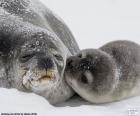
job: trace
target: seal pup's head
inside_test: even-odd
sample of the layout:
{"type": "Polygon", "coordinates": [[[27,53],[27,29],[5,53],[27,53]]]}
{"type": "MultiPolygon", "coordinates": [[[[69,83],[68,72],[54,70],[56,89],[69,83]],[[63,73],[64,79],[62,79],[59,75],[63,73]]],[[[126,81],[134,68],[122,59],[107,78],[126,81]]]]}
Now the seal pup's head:
{"type": "Polygon", "coordinates": [[[74,56],[72,56],[67,59],[67,63],[65,73],[66,80],[71,87],[82,97],[91,102],[96,103],[101,103],[108,100],[105,100],[109,98],[105,97],[112,92],[111,91],[115,88],[116,82],[116,73],[117,71],[115,63],[112,57],[106,53],[100,50],[94,49],[85,49],[87,50],[83,50],[78,54],[74,56]]]}

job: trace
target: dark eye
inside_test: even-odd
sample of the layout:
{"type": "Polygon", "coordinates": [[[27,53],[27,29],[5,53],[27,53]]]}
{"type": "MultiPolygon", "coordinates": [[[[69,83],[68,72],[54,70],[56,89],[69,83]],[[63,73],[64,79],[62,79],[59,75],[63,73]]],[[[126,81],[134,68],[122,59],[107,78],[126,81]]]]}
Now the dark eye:
{"type": "Polygon", "coordinates": [[[62,61],[63,61],[63,59],[61,55],[57,54],[54,55],[57,60],[62,61]]]}
{"type": "Polygon", "coordinates": [[[87,78],[83,73],[81,76],[81,82],[85,84],[89,83],[88,82],[87,78]]]}
{"type": "Polygon", "coordinates": [[[21,55],[19,59],[22,63],[26,62],[31,59],[34,55],[35,54],[25,54],[21,55]]]}

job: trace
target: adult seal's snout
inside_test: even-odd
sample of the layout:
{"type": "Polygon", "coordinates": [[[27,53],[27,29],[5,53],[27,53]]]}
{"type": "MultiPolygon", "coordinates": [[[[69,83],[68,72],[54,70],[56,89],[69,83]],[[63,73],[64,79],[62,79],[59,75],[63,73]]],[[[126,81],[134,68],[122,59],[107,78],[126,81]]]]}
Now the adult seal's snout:
{"type": "Polygon", "coordinates": [[[47,69],[45,70],[53,68],[54,64],[51,58],[47,57],[42,57],[44,58],[40,58],[38,62],[38,67],[42,69],[47,69]]]}

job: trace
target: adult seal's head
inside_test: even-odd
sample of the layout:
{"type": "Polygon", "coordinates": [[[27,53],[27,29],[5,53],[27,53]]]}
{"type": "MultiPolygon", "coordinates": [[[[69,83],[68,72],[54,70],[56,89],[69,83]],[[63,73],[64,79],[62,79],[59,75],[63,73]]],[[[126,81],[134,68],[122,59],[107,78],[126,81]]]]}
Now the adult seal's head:
{"type": "Polygon", "coordinates": [[[116,73],[114,69],[116,68],[116,66],[114,60],[106,53],[100,50],[96,49],[85,49],[87,50],[83,50],[78,54],[67,59],[67,65],[65,73],[67,82],[68,82],[71,87],[81,96],[87,100],[94,103],[101,103],[105,101],[107,101],[108,97],[105,97],[107,95],[113,90],[114,90],[115,84],[116,83],[117,83],[115,76],[116,76],[115,73],[116,73]],[[103,97],[104,95],[104,98],[103,97]]]}
{"type": "Polygon", "coordinates": [[[3,0],[0,3],[0,17],[1,15],[0,22],[0,87],[16,88],[23,91],[28,92],[33,92],[45,97],[51,104],[55,104],[66,100],[72,96],[73,92],[69,86],[66,83],[64,79],[64,71],[67,57],[71,55],[76,53],[79,49],[71,33],[65,24],[49,10],[46,7],[36,0],[15,0],[11,1],[3,0]]]}
{"type": "MultiPolygon", "coordinates": [[[[42,96],[46,97],[49,101],[49,102],[53,104],[62,101],[68,97],[72,95],[72,92],[65,82],[64,83],[63,74],[64,72],[66,59],[70,54],[67,49],[64,45],[57,37],[50,33],[40,28],[33,27],[23,24],[25,25],[20,26],[16,25],[15,24],[13,28],[16,30],[9,31],[5,25],[0,25],[2,26],[0,36],[0,41],[1,41],[0,45],[2,58],[1,59],[3,62],[3,67],[7,67],[6,68],[10,77],[13,81],[10,81],[10,86],[24,91],[32,91],[42,96]]],[[[9,23],[8,28],[11,26],[9,23]]]]}

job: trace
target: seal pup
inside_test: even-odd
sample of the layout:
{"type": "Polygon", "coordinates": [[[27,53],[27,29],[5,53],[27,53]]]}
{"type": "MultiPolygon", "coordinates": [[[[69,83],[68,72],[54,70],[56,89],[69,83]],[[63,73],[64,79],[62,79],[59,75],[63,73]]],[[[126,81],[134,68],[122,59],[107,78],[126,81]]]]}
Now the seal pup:
{"type": "Polygon", "coordinates": [[[46,98],[51,104],[55,104],[66,100],[72,96],[74,92],[72,90],[64,80],[64,71],[67,57],[75,54],[80,50],[73,36],[67,27],[62,20],[55,15],[41,3],[36,0],[0,0],[0,87],[9,88],[16,88],[21,91],[28,92],[33,92],[46,98]]]}
{"type": "Polygon", "coordinates": [[[89,101],[93,103],[104,103],[116,101],[120,100],[134,96],[140,95],[140,45],[137,44],[133,42],[129,41],[117,40],[119,41],[114,41],[107,44],[98,49],[87,49],[80,51],[77,55],[69,57],[67,60],[67,64],[65,73],[67,82],[80,96],[89,101]]]}

